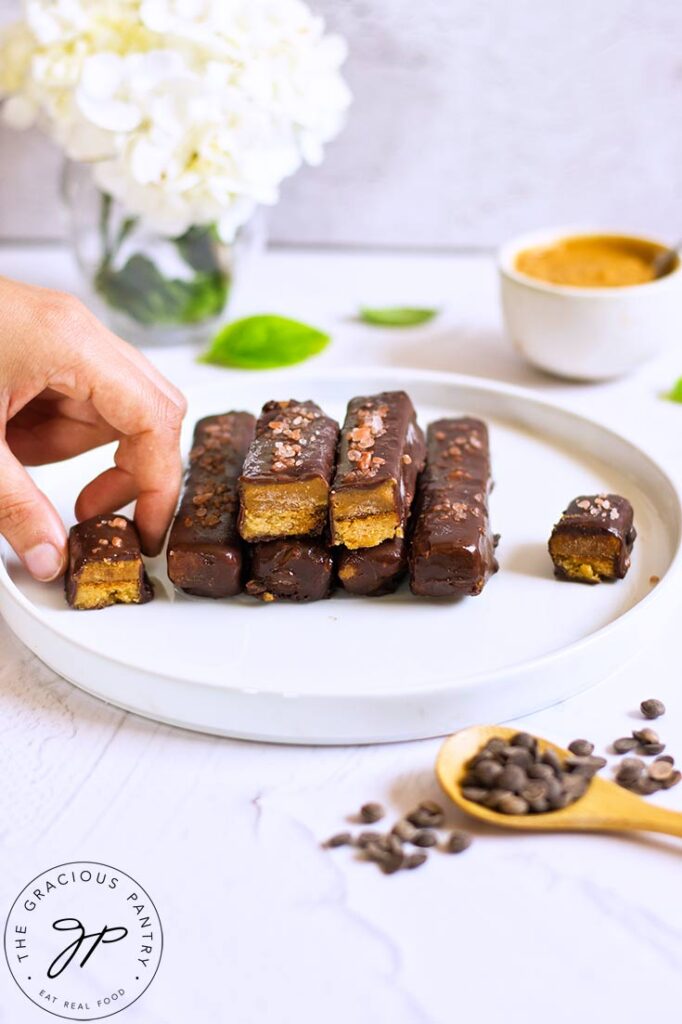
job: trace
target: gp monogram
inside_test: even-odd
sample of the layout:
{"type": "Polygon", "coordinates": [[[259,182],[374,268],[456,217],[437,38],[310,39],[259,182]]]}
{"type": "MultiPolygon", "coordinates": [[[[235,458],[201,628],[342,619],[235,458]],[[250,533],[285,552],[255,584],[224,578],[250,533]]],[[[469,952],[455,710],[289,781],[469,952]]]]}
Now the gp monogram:
{"type": "Polygon", "coordinates": [[[98,1020],[124,1010],[140,997],[154,978],[161,958],[163,943],[162,927],[154,904],[146,891],[126,873],[104,864],[84,861],[60,865],[44,872],[26,885],[11,907],[5,928],[4,945],[8,966],[17,985],[31,1001],[55,1016],[73,1020],[98,1020]]]}

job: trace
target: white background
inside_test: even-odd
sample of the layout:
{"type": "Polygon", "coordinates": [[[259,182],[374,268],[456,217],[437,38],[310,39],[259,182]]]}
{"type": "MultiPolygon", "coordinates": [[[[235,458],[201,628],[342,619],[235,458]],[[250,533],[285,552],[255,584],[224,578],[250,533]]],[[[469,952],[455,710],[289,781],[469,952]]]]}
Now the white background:
{"type": "MultiPolygon", "coordinates": [[[[285,187],[284,200],[272,218],[272,236],[276,241],[415,246],[489,246],[512,234],[546,224],[588,221],[648,230],[674,242],[682,230],[677,199],[682,171],[682,4],[677,0],[380,0],[310,0],[351,44],[348,74],[356,99],[345,134],[334,143],[323,168],[305,171],[285,187]]],[[[58,157],[40,140],[4,131],[0,133],[0,237],[53,237],[62,231],[56,195],[58,157]]],[[[0,18],[19,12],[19,0],[0,0],[0,18]]]]}

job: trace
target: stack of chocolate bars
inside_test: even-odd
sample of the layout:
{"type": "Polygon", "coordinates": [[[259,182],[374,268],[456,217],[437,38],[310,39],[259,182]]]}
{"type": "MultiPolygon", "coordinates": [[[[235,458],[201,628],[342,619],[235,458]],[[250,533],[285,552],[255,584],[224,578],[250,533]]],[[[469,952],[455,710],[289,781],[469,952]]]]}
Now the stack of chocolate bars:
{"type": "Polygon", "coordinates": [[[266,601],[285,599],[300,601],[318,600],[329,595],[332,586],[333,562],[328,535],[329,496],[338,438],[338,424],[311,401],[288,400],[266,403],[256,425],[256,436],[248,451],[239,482],[240,513],[239,528],[242,539],[251,544],[250,577],[246,585],[247,592],[266,601]]]}
{"type": "MultiPolygon", "coordinates": [[[[470,418],[445,419],[431,425],[426,442],[409,396],[401,390],[351,399],[342,429],[313,401],[268,401],[257,420],[246,411],[206,417],[197,423],[182,499],[168,538],[167,563],[170,580],[186,593],[219,599],[245,592],[263,600],[313,601],[329,596],[335,583],[355,595],[378,596],[394,591],[408,571],[414,595],[444,597],[479,593],[497,567],[487,505],[491,479],[486,424],[470,418]]],[[[138,603],[150,597],[133,522],[126,521],[125,542],[106,533],[123,519],[105,520],[96,538],[83,523],[72,530],[71,551],[80,554],[68,573],[67,592],[73,607],[101,607],[115,602],[138,603]],[[139,583],[137,596],[121,582],[126,572],[126,582],[139,583]]]]}

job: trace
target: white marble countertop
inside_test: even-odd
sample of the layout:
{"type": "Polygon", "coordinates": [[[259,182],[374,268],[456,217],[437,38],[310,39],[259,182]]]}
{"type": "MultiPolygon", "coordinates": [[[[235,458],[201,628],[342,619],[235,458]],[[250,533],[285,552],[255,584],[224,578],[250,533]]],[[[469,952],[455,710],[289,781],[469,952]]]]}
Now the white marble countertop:
{"type": "MultiPolygon", "coordinates": [[[[677,890],[682,854],[681,842],[654,837],[522,836],[474,826],[474,846],[459,858],[435,853],[420,870],[384,878],[373,866],[355,862],[349,850],[322,851],[318,842],[344,825],[344,816],[368,799],[381,800],[395,817],[423,797],[439,797],[432,770],[438,740],[383,746],[323,749],[267,746],[202,736],[146,721],[90,698],[48,670],[0,625],[0,919],[26,881],[54,864],[82,858],[114,864],[140,880],[157,903],[166,936],[160,973],[142,999],[120,1017],[143,1024],[287,1024],[321,1020],[418,1024],[463,1019],[520,1021],[541,1012],[561,1024],[584,1018],[628,1023],[669,1013],[682,969],[682,911],[677,890]]],[[[493,262],[485,256],[400,256],[276,251],[265,257],[258,279],[241,292],[238,311],[274,311],[296,315],[332,329],[335,340],[318,364],[393,364],[466,372],[527,385],[617,427],[652,449],[682,480],[682,409],[658,397],[682,371],[682,346],[624,382],[601,386],[567,386],[536,373],[518,360],[501,334],[493,262]],[[435,303],[445,310],[431,326],[404,332],[373,331],[349,319],[358,303],[435,303]]],[[[610,740],[634,728],[641,698],[659,696],[669,707],[659,726],[671,752],[682,754],[682,715],[676,631],[667,643],[642,655],[588,693],[523,720],[523,727],[561,742],[586,734],[602,752],[610,740]]],[[[0,250],[0,274],[77,290],[69,257],[59,248],[0,250]]],[[[196,364],[187,349],[152,353],[160,368],[185,387],[223,372],[228,389],[238,376],[196,364]]],[[[21,994],[1,967],[0,1022],[16,1024],[50,1019],[21,994]]],[[[682,786],[652,799],[682,811],[682,786]]],[[[470,826],[451,811],[450,824],[470,826]]]]}

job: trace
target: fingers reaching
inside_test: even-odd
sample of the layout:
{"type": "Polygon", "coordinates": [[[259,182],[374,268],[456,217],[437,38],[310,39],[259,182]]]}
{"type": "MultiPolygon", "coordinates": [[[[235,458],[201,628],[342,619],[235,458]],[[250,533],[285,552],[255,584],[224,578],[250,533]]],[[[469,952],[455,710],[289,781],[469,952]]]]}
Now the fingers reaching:
{"type": "Polygon", "coordinates": [[[0,532],[23,561],[30,573],[38,580],[47,581],[54,579],[64,571],[66,556],[66,535],[64,527],[56,511],[45,495],[39,490],[4,442],[0,442],[0,532]]]}

